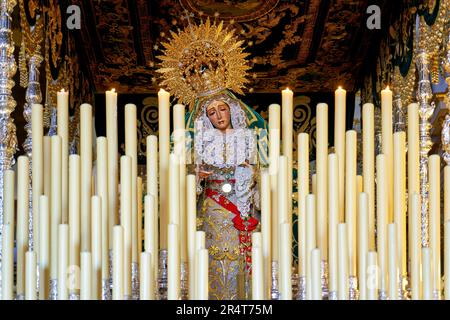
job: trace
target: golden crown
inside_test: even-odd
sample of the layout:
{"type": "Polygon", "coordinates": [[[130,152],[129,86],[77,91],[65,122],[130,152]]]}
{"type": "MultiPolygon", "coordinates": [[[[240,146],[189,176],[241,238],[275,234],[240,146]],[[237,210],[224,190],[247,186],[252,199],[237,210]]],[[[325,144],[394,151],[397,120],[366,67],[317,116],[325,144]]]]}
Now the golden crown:
{"type": "Polygon", "coordinates": [[[182,104],[191,105],[197,97],[202,97],[211,95],[226,89],[242,94],[242,90],[248,82],[246,78],[247,70],[250,69],[245,58],[250,54],[243,52],[242,45],[244,41],[239,41],[234,35],[234,30],[223,29],[223,21],[216,25],[208,20],[198,25],[192,25],[177,33],[171,31],[172,39],[168,42],[162,43],[164,54],[158,57],[161,61],[161,68],[156,71],[163,75],[161,85],[166,87],[168,91],[179,99],[182,104]]]}

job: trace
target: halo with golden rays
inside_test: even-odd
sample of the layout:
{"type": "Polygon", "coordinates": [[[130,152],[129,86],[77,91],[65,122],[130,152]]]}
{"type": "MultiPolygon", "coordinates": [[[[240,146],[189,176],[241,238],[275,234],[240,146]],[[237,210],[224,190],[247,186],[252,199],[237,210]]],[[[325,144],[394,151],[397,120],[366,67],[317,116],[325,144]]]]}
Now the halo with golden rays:
{"type": "Polygon", "coordinates": [[[243,41],[234,36],[234,30],[229,30],[223,27],[223,21],[218,24],[211,23],[209,19],[204,23],[197,25],[190,25],[177,33],[171,31],[172,39],[168,42],[163,43],[163,55],[157,56],[161,61],[160,68],[156,71],[162,74],[161,86],[165,87],[169,92],[178,98],[181,103],[188,105],[192,105],[196,98],[214,94],[226,89],[242,95],[245,84],[249,82],[246,78],[247,72],[250,68],[246,60],[249,53],[243,52],[243,41]]]}

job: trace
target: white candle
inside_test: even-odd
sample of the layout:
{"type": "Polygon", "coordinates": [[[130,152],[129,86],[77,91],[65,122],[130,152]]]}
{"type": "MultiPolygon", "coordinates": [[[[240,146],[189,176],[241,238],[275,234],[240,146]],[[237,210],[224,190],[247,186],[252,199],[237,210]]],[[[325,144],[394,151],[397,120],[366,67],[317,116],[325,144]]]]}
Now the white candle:
{"type": "Polygon", "coordinates": [[[197,211],[196,207],[197,203],[196,196],[196,175],[187,175],[187,195],[186,199],[187,209],[187,252],[188,256],[189,278],[189,298],[193,299],[195,295],[195,235],[197,227],[196,225],[197,211]]]}
{"type": "Polygon", "coordinates": [[[280,152],[280,105],[276,104],[270,104],[269,109],[269,173],[271,177],[271,191],[272,225],[272,261],[278,261],[278,201],[277,182],[278,164],[280,152]]]}
{"type": "Polygon", "coordinates": [[[316,246],[316,202],[316,198],[314,194],[310,194],[306,196],[306,215],[305,219],[306,233],[306,243],[305,241],[306,249],[306,296],[308,300],[312,300],[312,283],[311,258],[311,252],[316,246]]]}
{"type": "Polygon", "coordinates": [[[25,300],[36,300],[37,298],[36,285],[36,268],[37,266],[36,255],[34,251],[27,251],[25,255],[25,267],[26,271],[25,276],[25,300]]]}
{"type": "Polygon", "coordinates": [[[140,267],[140,300],[155,300],[155,290],[154,275],[152,258],[152,254],[149,252],[142,252],[140,262],[141,262],[140,267]]]}
{"type": "Polygon", "coordinates": [[[366,274],[367,278],[367,299],[370,300],[378,300],[378,274],[377,253],[374,251],[369,251],[367,255],[367,270],[366,274]]]}
{"type": "Polygon", "coordinates": [[[393,221],[393,176],[392,172],[393,164],[393,142],[392,109],[392,92],[388,86],[383,90],[381,92],[381,105],[382,127],[382,152],[386,158],[386,171],[387,177],[386,186],[388,206],[387,221],[393,221]]]}
{"type": "Polygon", "coordinates": [[[288,178],[288,158],[285,156],[280,156],[279,160],[278,183],[277,181],[278,189],[278,224],[285,223],[289,223],[292,221],[292,217],[290,215],[289,207],[287,203],[289,198],[288,197],[288,182],[287,184],[288,178]]]}
{"type": "Polygon", "coordinates": [[[322,300],[322,295],[321,274],[321,254],[319,249],[313,249],[311,252],[311,258],[312,280],[312,299],[315,300],[322,300]]]}
{"type": "Polygon", "coordinates": [[[387,267],[387,224],[388,202],[387,191],[388,193],[387,182],[386,158],[384,154],[379,154],[376,159],[377,183],[377,196],[376,194],[377,202],[377,245],[378,253],[377,257],[380,270],[379,275],[379,291],[386,291],[387,267]]]}
{"type": "Polygon", "coordinates": [[[170,94],[163,89],[160,89],[158,93],[158,107],[159,149],[159,184],[160,190],[159,194],[160,198],[160,245],[161,249],[167,249],[167,233],[169,200],[168,191],[169,193],[168,184],[168,179],[170,144],[170,112],[169,108],[170,104],[170,94]]]}
{"type": "Polygon", "coordinates": [[[51,177],[51,213],[50,240],[51,256],[50,275],[51,279],[57,279],[58,261],[58,225],[61,224],[61,180],[61,138],[58,136],[52,136],[51,139],[52,166],[51,177]]]}
{"type": "Polygon", "coordinates": [[[48,198],[49,196],[49,202],[50,204],[51,188],[51,137],[49,136],[44,136],[43,139],[43,175],[44,193],[48,198]]]}
{"type": "Polygon", "coordinates": [[[132,247],[132,253],[131,262],[136,263],[138,258],[137,241],[138,241],[137,226],[137,126],[136,105],[132,104],[125,104],[125,154],[131,158],[131,205],[132,247]]]}
{"type": "Polygon", "coordinates": [[[69,263],[69,226],[66,224],[59,224],[58,227],[58,300],[68,300],[67,275],[69,263]]]}
{"type": "Polygon", "coordinates": [[[203,248],[197,251],[197,278],[196,276],[197,282],[197,295],[196,300],[208,300],[208,295],[209,281],[208,283],[209,275],[209,266],[208,268],[209,263],[208,250],[203,248]]]}
{"type": "Polygon", "coordinates": [[[409,230],[408,230],[410,249],[410,255],[411,291],[411,296],[412,300],[420,300],[420,249],[421,245],[420,232],[420,196],[415,192],[409,196],[409,212],[411,224],[409,224],[409,230]]]}
{"type": "Polygon", "coordinates": [[[328,177],[327,169],[328,147],[328,105],[320,102],[317,106],[317,132],[316,155],[317,191],[317,200],[316,204],[317,216],[317,245],[320,250],[323,257],[328,257],[327,240],[328,231],[327,228],[328,224],[327,191],[327,175],[328,177]]]}
{"type": "Polygon", "coordinates": [[[388,271],[389,277],[389,300],[398,300],[398,281],[399,279],[397,255],[397,238],[396,231],[397,227],[395,223],[388,224],[388,235],[389,233],[388,242],[388,267],[389,273],[388,271]]]}
{"type": "Polygon", "coordinates": [[[445,228],[444,233],[445,236],[444,241],[444,268],[445,266],[444,275],[445,282],[444,286],[445,300],[450,300],[450,246],[450,220],[446,220],[444,227],[445,228]]]}
{"type": "Polygon", "coordinates": [[[328,171],[329,175],[328,188],[328,198],[329,220],[329,239],[328,237],[329,245],[328,256],[329,278],[329,291],[336,293],[338,288],[338,281],[337,274],[338,267],[337,226],[339,222],[339,191],[340,193],[339,183],[338,155],[333,153],[328,155],[328,171]]]}
{"type": "Polygon", "coordinates": [[[199,280],[200,282],[203,280],[198,279],[197,275],[199,274],[198,269],[198,254],[200,249],[205,249],[205,239],[206,235],[204,231],[196,231],[195,238],[195,254],[194,265],[195,273],[194,271],[195,277],[194,276],[195,283],[195,287],[193,300],[194,298],[195,300],[199,299],[199,294],[202,294],[198,291],[202,289],[199,286],[199,280]]]}
{"type": "Polygon", "coordinates": [[[282,90],[282,154],[287,157],[287,197],[288,201],[287,206],[288,212],[288,216],[291,216],[292,210],[292,186],[293,150],[293,123],[294,125],[293,116],[293,92],[288,88],[284,89],[286,90],[282,90]]]}
{"type": "Polygon", "coordinates": [[[367,268],[367,253],[369,249],[368,244],[368,198],[367,194],[363,192],[364,193],[359,193],[359,199],[358,222],[358,280],[360,296],[360,300],[366,300],[367,296],[366,272],[367,268]]]}
{"type": "Polygon", "coordinates": [[[92,136],[93,138],[92,129],[93,128],[92,121],[92,106],[88,104],[82,104],[80,107],[80,136],[81,178],[80,193],[81,191],[81,247],[83,251],[89,251],[91,242],[90,235],[91,237],[90,222],[91,218],[90,207],[91,196],[92,190],[91,191],[92,169],[92,136]]]}
{"type": "Polygon", "coordinates": [[[137,239],[138,265],[140,265],[140,260],[142,249],[142,230],[143,206],[142,202],[143,196],[143,182],[142,177],[137,177],[137,239]]]}
{"type": "Polygon", "coordinates": [[[32,197],[33,219],[33,249],[36,254],[37,260],[39,260],[39,198],[44,192],[44,187],[43,172],[44,168],[43,159],[43,106],[40,104],[33,104],[32,107],[32,197]]]}
{"type": "Polygon", "coordinates": [[[363,107],[363,191],[367,194],[368,200],[368,224],[369,246],[370,250],[375,250],[375,181],[374,177],[375,171],[375,153],[374,116],[374,104],[364,104],[363,107]]]}
{"type": "Polygon", "coordinates": [[[397,259],[400,272],[402,276],[407,276],[407,259],[406,255],[407,251],[406,242],[406,170],[406,136],[405,132],[396,132],[394,135],[394,166],[393,170],[394,182],[394,221],[397,227],[397,259]]]}
{"type": "Polygon", "coordinates": [[[62,172],[61,177],[61,198],[62,220],[63,223],[67,223],[68,219],[68,181],[69,141],[69,93],[63,89],[57,93],[57,133],[61,138],[61,168],[62,172]]]}
{"type": "Polygon", "coordinates": [[[168,289],[168,300],[180,300],[180,266],[179,243],[179,228],[177,224],[172,224],[172,223],[168,225],[168,289]]]}
{"type": "Polygon", "coordinates": [[[127,156],[122,156],[120,159],[120,174],[121,178],[120,191],[121,197],[120,201],[121,207],[121,224],[124,230],[123,259],[122,261],[123,265],[123,277],[124,275],[123,289],[124,299],[128,299],[131,295],[131,273],[132,251],[132,216],[131,218],[132,210],[132,194],[131,190],[132,178],[132,173],[131,157],[127,156]]]}
{"type": "Polygon", "coordinates": [[[264,300],[264,284],[263,265],[263,261],[262,248],[258,247],[253,244],[252,249],[252,300],[264,300]]]}
{"type": "Polygon", "coordinates": [[[345,189],[346,193],[345,198],[345,220],[348,230],[347,238],[349,249],[348,247],[349,260],[349,276],[357,276],[357,271],[356,269],[357,265],[356,238],[357,202],[356,198],[357,194],[356,172],[357,158],[357,133],[353,129],[346,132],[346,168],[345,189]]]}
{"type": "Polygon", "coordinates": [[[431,258],[432,253],[430,248],[427,248],[423,247],[422,250],[422,263],[423,261],[422,268],[423,290],[423,295],[422,293],[423,300],[432,300],[432,270],[431,266],[432,262],[432,256],[431,258]]]}
{"type": "Polygon", "coordinates": [[[158,239],[158,218],[156,214],[154,204],[156,197],[149,194],[145,196],[144,203],[145,212],[144,215],[145,240],[144,245],[145,252],[151,253],[153,258],[154,256],[155,258],[151,260],[153,264],[152,269],[154,273],[153,277],[157,280],[157,260],[155,260],[158,255],[157,243],[158,239]]]}
{"type": "Polygon", "coordinates": [[[16,296],[23,296],[25,293],[25,254],[28,250],[28,226],[29,204],[29,161],[27,156],[19,156],[17,160],[17,202],[17,229],[16,234],[17,256],[16,291],[16,296]]]}
{"type": "Polygon", "coordinates": [[[122,226],[118,225],[113,227],[113,291],[112,289],[113,296],[113,300],[124,300],[124,264],[123,260],[124,256],[124,230],[122,226]]]}
{"type": "Polygon", "coordinates": [[[298,237],[299,241],[298,246],[299,264],[299,268],[298,272],[300,276],[305,276],[306,268],[306,258],[305,260],[306,252],[305,244],[306,238],[305,218],[306,212],[306,197],[309,193],[309,134],[305,133],[300,133],[298,136],[298,178],[297,182],[298,194],[298,237]]]}
{"type": "Polygon", "coordinates": [[[118,167],[119,163],[118,154],[119,156],[118,147],[118,135],[117,112],[117,94],[113,88],[111,91],[106,91],[106,126],[108,161],[108,216],[108,229],[109,237],[108,242],[110,251],[112,248],[112,242],[113,226],[118,224],[118,198],[117,194],[118,190],[118,177],[119,171],[118,167]]]}
{"type": "Polygon", "coordinates": [[[39,264],[39,286],[39,300],[47,300],[49,296],[49,288],[48,284],[49,278],[49,248],[50,244],[49,240],[50,232],[50,220],[49,203],[47,195],[41,195],[39,199],[39,231],[40,229],[39,238],[40,245],[39,264]]]}
{"type": "Polygon", "coordinates": [[[178,156],[179,164],[179,212],[180,222],[179,226],[180,230],[180,256],[182,262],[187,262],[187,227],[186,204],[186,161],[185,138],[185,107],[181,104],[176,104],[173,109],[174,147],[174,153],[178,156]]]}
{"type": "Polygon", "coordinates": [[[179,158],[176,154],[172,153],[170,155],[169,185],[170,194],[169,209],[169,223],[179,225],[180,221],[180,212],[179,193],[180,189],[179,188],[180,175],[179,177],[180,170],[179,172],[179,158]]]}
{"type": "Polygon", "coordinates": [[[448,221],[450,218],[450,166],[446,165],[444,169],[444,221],[448,221]]]}
{"type": "Polygon", "coordinates": [[[101,299],[102,256],[102,215],[101,198],[98,196],[92,196],[91,201],[91,227],[92,233],[91,237],[92,241],[91,247],[92,265],[92,298],[96,300],[101,299]]]}
{"type": "Polygon", "coordinates": [[[344,192],[345,188],[345,163],[346,150],[345,144],[346,122],[346,91],[340,87],[335,91],[335,111],[334,134],[334,141],[335,151],[338,158],[339,168],[339,175],[338,173],[339,181],[338,186],[339,190],[337,190],[339,197],[339,205],[338,209],[340,218],[340,221],[343,221],[344,215],[345,202],[344,198],[345,194],[344,192]]]}
{"type": "Polygon", "coordinates": [[[429,156],[429,213],[430,241],[431,255],[432,273],[434,276],[434,280],[432,277],[432,290],[436,292],[440,301],[441,297],[441,244],[440,245],[441,238],[441,234],[440,230],[441,226],[441,219],[440,204],[441,206],[440,195],[441,184],[440,179],[440,156],[436,154],[429,156]]]}
{"type": "Polygon", "coordinates": [[[271,280],[271,239],[271,222],[270,185],[270,178],[268,170],[261,170],[261,222],[262,244],[262,248],[263,264],[262,268],[263,278],[263,285],[264,299],[269,299],[270,295],[270,288],[269,284],[271,280]]]}
{"type": "Polygon", "coordinates": [[[13,300],[13,281],[14,273],[13,275],[14,259],[13,261],[14,239],[13,241],[14,230],[11,225],[8,223],[3,225],[2,244],[2,300],[13,300]]]}
{"type": "Polygon", "coordinates": [[[348,229],[345,223],[339,223],[338,226],[338,274],[339,278],[338,283],[338,300],[349,300],[349,293],[348,282],[349,278],[348,267],[349,263],[348,252],[348,246],[347,235],[348,229]]]}
{"type": "MultiPolygon", "coordinates": [[[[108,153],[107,146],[108,148],[107,138],[103,137],[99,137],[96,144],[97,146],[97,184],[98,194],[101,206],[101,215],[100,219],[101,225],[101,264],[102,268],[101,273],[101,280],[105,280],[109,279],[109,221],[108,192],[108,153]]],[[[95,254],[94,259],[95,261],[95,254]]]]}
{"type": "MultiPolygon", "coordinates": [[[[80,159],[79,155],[74,154],[69,156],[69,265],[76,270],[80,267],[80,159]]],[[[77,291],[78,288],[69,288],[72,292],[77,291]]]]}
{"type": "Polygon", "coordinates": [[[279,229],[280,235],[280,274],[280,300],[292,300],[292,284],[291,280],[292,256],[292,240],[290,236],[291,234],[291,223],[280,223],[279,229]]]}
{"type": "MultiPolygon", "coordinates": [[[[92,257],[90,252],[81,252],[81,278],[80,299],[83,300],[91,300],[92,298],[92,257]]],[[[114,289],[116,288],[114,285],[114,289]]]]}

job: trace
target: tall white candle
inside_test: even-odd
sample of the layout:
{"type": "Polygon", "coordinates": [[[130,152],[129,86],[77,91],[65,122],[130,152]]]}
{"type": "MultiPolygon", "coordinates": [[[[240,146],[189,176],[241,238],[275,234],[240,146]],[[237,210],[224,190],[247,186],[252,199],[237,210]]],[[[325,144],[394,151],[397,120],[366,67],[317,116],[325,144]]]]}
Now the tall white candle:
{"type": "Polygon", "coordinates": [[[84,251],[90,251],[91,237],[90,222],[91,218],[90,207],[91,196],[92,190],[91,191],[92,169],[92,141],[93,137],[92,132],[93,125],[92,124],[92,106],[88,104],[82,104],[80,107],[80,137],[81,177],[81,183],[80,187],[81,197],[81,249],[84,251]]]}
{"type": "Polygon", "coordinates": [[[278,201],[277,182],[278,164],[280,152],[280,105],[276,104],[271,104],[269,107],[269,141],[270,145],[269,150],[269,173],[271,177],[271,191],[272,225],[272,261],[278,261],[278,201]]]}
{"type": "Polygon", "coordinates": [[[338,300],[349,300],[349,293],[348,282],[349,276],[348,267],[349,263],[348,252],[348,244],[347,237],[348,229],[345,223],[339,223],[338,226],[338,274],[339,278],[338,283],[338,300]]]}
{"type": "Polygon", "coordinates": [[[168,225],[168,300],[180,300],[180,265],[179,242],[179,228],[177,224],[172,224],[172,223],[168,225]]]}
{"type": "Polygon", "coordinates": [[[311,251],[311,264],[312,274],[312,299],[315,300],[322,300],[322,295],[321,274],[321,255],[320,250],[316,248],[311,251]]]}
{"type": "Polygon", "coordinates": [[[380,269],[379,276],[379,290],[385,292],[387,289],[386,279],[387,281],[387,222],[388,204],[387,191],[388,193],[387,183],[386,156],[383,154],[379,154],[376,159],[377,175],[377,196],[376,194],[377,202],[377,234],[378,264],[380,269]]]}
{"type": "Polygon", "coordinates": [[[49,295],[49,286],[48,286],[50,266],[49,259],[49,248],[50,244],[49,240],[50,232],[50,220],[49,203],[47,195],[41,195],[39,199],[39,240],[40,244],[39,265],[39,299],[44,300],[48,299],[49,295]]]}
{"type": "Polygon", "coordinates": [[[140,300],[155,300],[155,286],[153,266],[152,258],[152,254],[149,252],[141,252],[140,267],[140,300]]]}
{"type": "Polygon", "coordinates": [[[118,216],[118,186],[119,167],[118,135],[117,112],[117,94],[114,89],[105,92],[106,100],[106,126],[108,161],[108,231],[109,237],[108,242],[110,251],[112,248],[112,244],[113,226],[119,223],[118,216]]]}
{"type": "Polygon", "coordinates": [[[389,300],[398,300],[398,280],[399,278],[398,267],[397,244],[398,246],[396,233],[397,229],[395,222],[388,225],[388,259],[389,291],[388,289],[389,295],[389,300]]]}
{"type": "Polygon", "coordinates": [[[142,236],[142,232],[143,206],[143,182],[142,177],[137,177],[137,231],[137,239],[138,265],[140,265],[140,260],[142,249],[142,243],[143,239],[142,236]]]}
{"type": "Polygon", "coordinates": [[[328,232],[327,228],[328,224],[327,191],[327,177],[328,175],[327,170],[328,148],[328,105],[320,102],[317,106],[317,132],[316,155],[317,191],[317,200],[316,204],[317,216],[317,245],[323,257],[328,257],[327,240],[328,232]]]}
{"type": "Polygon", "coordinates": [[[432,272],[434,276],[432,279],[432,290],[437,293],[439,301],[441,297],[441,243],[440,245],[441,237],[441,216],[440,207],[441,203],[440,198],[440,191],[441,187],[440,176],[440,156],[436,154],[429,156],[429,217],[431,258],[432,272]]]}
{"type": "Polygon", "coordinates": [[[356,198],[357,194],[356,176],[357,172],[356,170],[357,160],[357,133],[353,129],[346,132],[346,168],[345,189],[346,193],[345,198],[345,220],[348,230],[347,238],[349,249],[348,247],[349,260],[349,276],[356,276],[357,272],[356,267],[357,267],[356,236],[357,206],[357,202],[356,198]]]}
{"type": "Polygon", "coordinates": [[[32,197],[33,219],[33,249],[36,254],[36,259],[39,260],[39,198],[44,192],[44,187],[43,172],[44,168],[43,159],[43,106],[40,104],[33,104],[32,107],[32,176],[32,197]]]}
{"type": "Polygon", "coordinates": [[[410,255],[411,291],[411,300],[419,300],[421,295],[420,282],[420,262],[421,264],[420,255],[421,242],[420,235],[420,198],[418,193],[415,192],[410,195],[409,200],[409,206],[410,210],[409,213],[411,217],[411,224],[409,224],[409,230],[408,230],[410,249],[410,255]]]}
{"type": "Polygon", "coordinates": [[[252,248],[252,300],[264,300],[264,284],[263,265],[263,261],[262,248],[253,245],[252,248]]]}
{"type": "Polygon", "coordinates": [[[368,200],[368,224],[369,246],[370,250],[375,250],[375,181],[374,177],[375,173],[375,146],[374,123],[374,104],[364,104],[363,107],[363,176],[363,191],[367,194],[368,200]]]}
{"type": "Polygon", "coordinates": [[[288,88],[284,89],[286,90],[282,90],[282,154],[287,157],[287,199],[289,200],[287,204],[288,214],[291,217],[292,207],[292,186],[293,150],[293,123],[294,125],[293,116],[293,92],[288,88]]]}
{"type": "Polygon", "coordinates": [[[444,217],[444,221],[448,221],[450,218],[450,166],[446,165],[444,169],[444,214],[443,212],[444,217]]]}
{"type": "Polygon", "coordinates": [[[13,261],[14,239],[13,241],[14,230],[11,225],[12,224],[8,223],[3,225],[2,244],[2,300],[13,300],[13,281],[14,273],[13,275],[14,259],[13,261]]]}
{"type": "Polygon", "coordinates": [[[69,263],[69,226],[66,224],[59,224],[58,227],[58,300],[68,300],[67,274],[69,263]]]}
{"type": "Polygon", "coordinates": [[[406,252],[407,254],[406,239],[406,164],[406,136],[405,132],[396,132],[394,135],[394,166],[393,170],[394,182],[394,195],[393,199],[394,209],[394,221],[397,227],[397,259],[401,276],[407,276],[407,259],[406,252]]]}
{"type": "Polygon", "coordinates": [[[17,186],[17,229],[16,234],[17,256],[16,289],[16,296],[24,296],[25,292],[25,254],[28,249],[28,232],[29,200],[29,161],[27,156],[19,156],[17,162],[17,175],[18,179],[17,186]]]}
{"type": "Polygon", "coordinates": [[[196,223],[197,213],[196,204],[197,206],[196,193],[196,175],[187,175],[187,195],[186,199],[187,211],[187,253],[188,257],[189,279],[189,298],[193,299],[195,295],[195,235],[197,227],[196,223]]]}
{"type": "Polygon", "coordinates": [[[113,229],[113,291],[112,289],[113,296],[113,300],[124,300],[124,264],[123,260],[124,256],[124,228],[120,225],[116,225],[113,229]]]}
{"type": "Polygon", "coordinates": [[[422,268],[423,291],[422,296],[423,300],[432,300],[432,284],[433,286],[432,277],[432,267],[431,269],[432,261],[432,253],[430,248],[423,247],[422,250],[422,263],[423,261],[422,268]]]}
{"type": "Polygon", "coordinates": [[[383,90],[381,92],[381,104],[382,126],[382,152],[386,158],[386,170],[387,178],[386,185],[388,206],[387,221],[393,221],[393,177],[392,173],[393,163],[393,142],[392,109],[392,92],[388,86],[383,90]]]}
{"type": "Polygon", "coordinates": [[[201,295],[201,291],[202,289],[199,285],[199,283],[201,287],[203,280],[199,279],[198,279],[197,275],[199,274],[198,270],[199,266],[198,262],[199,250],[201,249],[205,249],[205,241],[206,235],[204,231],[196,231],[195,238],[195,250],[194,269],[197,270],[193,273],[197,276],[194,277],[195,282],[195,286],[194,295],[193,299],[199,299],[199,295],[201,295]]]}
{"type": "Polygon", "coordinates": [[[26,271],[25,276],[25,300],[36,300],[37,298],[36,285],[36,268],[37,266],[36,255],[34,251],[27,251],[25,255],[25,267],[26,271]]]}
{"type": "Polygon", "coordinates": [[[180,194],[179,183],[180,179],[179,174],[179,158],[176,154],[172,153],[170,155],[169,185],[170,194],[169,211],[169,223],[171,223],[179,225],[180,221],[180,213],[179,192],[180,194]]]}
{"type": "Polygon", "coordinates": [[[197,300],[208,300],[208,291],[209,285],[208,281],[209,277],[209,258],[207,249],[202,248],[197,251],[197,278],[196,276],[197,282],[197,300]]]}
{"type": "Polygon", "coordinates": [[[306,243],[305,241],[306,249],[306,296],[308,300],[312,300],[312,284],[311,258],[311,252],[316,246],[316,198],[314,194],[310,194],[306,196],[306,216],[305,220],[306,230],[306,243]]]}
{"type": "Polygon", "coordinates": [[[345,163],[346,149],[345,144],[346,122],[346,91],[340,87],[335,91],[335,111],[334,134],[334,141],[335,151],[338,158],[339,168],[339,173],[338,175],[339,179],[338,188],[339,200],[339,205],[338,209],[340,218],[340,221],[343,221],[344,216],[345,200],[344,201],[345,193],[344,194],[345,186],[345,163]]]}
{"type": "Polygon", "coordinates": [[[51,187],[51,220],[50,233],[51,231],[50,240],[51,256],[50,275],[51,279],[57,279],[58,261],[58,225],[62,223],[61,208],[61,138],[58,136],[52,136],[51,139],[52,166],[51,187]]]}
{"type": "Polygon", "coordinates": [[[158,107],[159,149],[159,184],[160,190],[159,194],[160,198],[160,245],[161,249],[167,249],[167,234],[168,216],[169,198],[168,193],[169,191],[168,178],[170,146],[170,112],[169,108],[170,104],[170,94],[163,89],[160,89],[158,93],[158,107]]]}
{"type": "Polygon", "coordinates": [[[369,251],[367,255],[367,269],[366,273],[367,281],[367,299],[370,300],[378,300],[378,274],[377,253],[374,251],[369,251]]]}
{"type": "MultiPolygon", "coordinates": [[[[85,252],[81,252],[81,276],[80,299],[82,300],[91,300],[92,298],[92,257],[90,252],[84,251],[85,252]]],[[[115,290],[115,285],[113,290],[115,290]]]]}
{"type": "Polygon", "coordinates": [[[68,186],[69,144],[69,93],[63,89],[57,93],[57,133],[61,138],[61,196],[62,222],[67,224],[68,220],[68,186]]]}
{"type": "Polygon", "coordinates": [[[121,197],[120,201],[121,207],[121,224],[123,228],[124,235],[123,254],[123,273],[124,279],[123,281],[124,299],[128,299],[131,295],[131,273],[132,251],[132,216],[131,218],[132,210],[132,190],[131,186],[132,182],[132,170],[131,157],[127,156],[122,156],[120,159],[120,173],[121,177],[120,181],[120,191],[121,197]]]}
{"type": "Polygon", "coordinates": [[[98,196],[92,196],[91,201],[91,227],[92,233],[91,237],[92,241],[91,247],[92,263],[92,297],[96,300],[101,299],[101,291],[102,269],[102,215],[101,198],[98,196]]]}
{"type": "Polygon", "coordinates": [[[280,223],[279,229],[280,235],[280,273],[280,300],[292,300],[292,284],[291,280],[292,256],[292,240],[290,236],[291,224],[289,223],[280,223]]]}
{"type": "Polygon", "coordinates": [[[270,290],[269,285],[271,277],[271,262],[272,258],[271,253],[271,222],[270,185],[270,178],[268,170],[261,170],[261,222],[262,244],[262,248],[263,264],[262,268],[263,278],[263,285],[264,299],[269,299],[270,295],[270,290]]]}
{"type": "Polygon", "coordinates": [[[155,260],[158,255],[158,236],[158,218],[155,209],[154,203],[156,198],[154,195],[149,194],[145,196],[144,203],[145,212],[144,215],[145,240],[144,244],[145,252],[151,253],[153,258],[154,256],[155,258],[151,260],[153,264],[152,269],[154,273],[153,277],[156,279],[157,275],[157,260],[155,260]]]}
{"type": "Polygon", "coordinates": [[[337,275],[338,271],[338,263],[337,228],[339,221],[339,192],[341,191],[339,187],[339,178],[338,155],[333,153],[328,155],[328,171],[329,175],[328,188],[328,199],[329,221],[329,239],[328,237],[329,245],[328,256],[329,278],[329,291],[336,293],[338,288],[338,279],[337,275]]]}
{"type": "Polygon", "coordinates": [[[101,228],[101,280],[105,280],[109,279],[109,221],[108,192],[108,155],[107,146],[108,148],[107,138],[103,137],[99,137],[97,140],[97,184],[98,194],[101,206],[101,218],[100,216],[101,228]]]}
{"type": "Polygon", "coordinates": [[[367,285],[366,280],[367,260],[367,253],[369,249],[368,244],[369,237],[368,236],[368,198],[367,193],[363,192],[359,194],[359,199],[358,222],[358,280],[360,296],[360,300],[367,300],[367,285]]]}
{"type": "Polygon", "coordinates": [[[299,267],[299,275],[304,277],[306,270],[306,249],[305,245],[306,237],[305,218],[306,212],[306,197],[309,193],[309,134],[305,133],[300,133],[298,136],[298,179],[297,183],[298,195],[298,237],[299,241],[298,245],[299,267]]]}
{"type": "Polygon", "coordinates": [[[43,139],[43,189],[44,193],[48,198],[49,196],[49,202],[50,204],[51,188],[51,137],[49,136],[44,136],[43,139]]]}
{"type": "Polygon", "coordinates": [[[285,156],[280,156],[279,160],[278,183],[277,181],[278,189],[278,224],[285,223],[291,223],[292,219],[289,208],[288,201],[288,189],[287,191],[288,185],[287,181],[288,179],[288,158],[285,156]]]}

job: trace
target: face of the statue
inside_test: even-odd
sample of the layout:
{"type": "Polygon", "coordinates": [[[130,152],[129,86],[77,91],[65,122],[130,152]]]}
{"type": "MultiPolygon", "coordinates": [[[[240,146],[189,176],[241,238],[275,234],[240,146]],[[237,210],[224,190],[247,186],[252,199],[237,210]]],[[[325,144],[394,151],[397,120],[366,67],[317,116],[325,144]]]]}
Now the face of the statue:
{"type": "Polygon", "coordinates": [[[214,101],[206,108],[206,112],[209,119],[215,128],[219,130],[224,131],[231,128],[231,119],[230,108],[225,102],[221,101],[214,101]]]}

